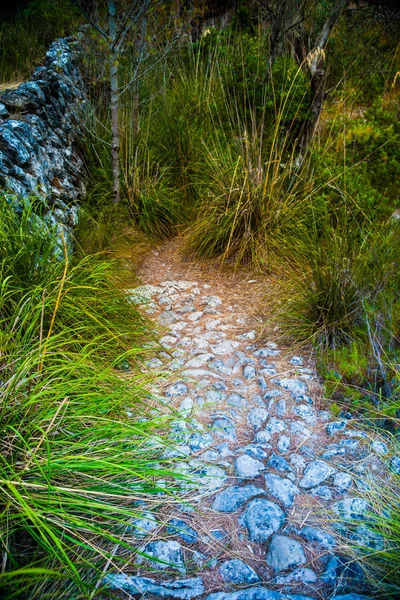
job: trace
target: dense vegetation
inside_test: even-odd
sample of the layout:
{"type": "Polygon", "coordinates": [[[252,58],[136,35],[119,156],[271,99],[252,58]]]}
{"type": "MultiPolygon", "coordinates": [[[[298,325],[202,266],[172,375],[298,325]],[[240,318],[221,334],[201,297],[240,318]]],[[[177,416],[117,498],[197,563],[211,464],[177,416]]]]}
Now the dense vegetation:
{"type": "MultiPolygon", "coordinates": [[[[238,3],[227,27],[210,27],[200,4],[191,3],[178,15],[160,2],[126,37],[119,63],[122,202],[113,206],[111,179],[108,48],[95,31],[84,25],[85,52],[82,63],[91,102],[86,124],[87,135],[85,153],[89,183],[74,259],[64,261],[61,237],[35,225],[36,201],[28,200],[17,218],[8,197],[0,197],[0,332],[2,383],[1,530],[5,561],[2,576],[8,597],[20,597],[26,585],[28,597],[55,597],[55,588],[43,583],[66,576],[65,597],[83,597],[100,580],[103,556],[112,557],[113,548],[138,511],[130,499],[157,493],[165,418],[155,412],[139,419],[148,391],[138,369],[152,335],[150,327],[126,299],[109,258],[89,255],[116,245],[115,232],[128,219],[153,242],[182,235],[184,251],[199,258],[276,274],[281,282],[280,329],[287,338],[315,346],[319,368],[334,412],[361,413],[370,426],[390,429],[397,449],[400,412],[399,343],[399,251],[398,186],[400,167],[398,16],[394,19],[368,3],[340,15],[326,47],[326,97],[312,143],[302,144],[303,134],[312,118],[312,80],[305,63],[283,46],[268,70],[274,31],[259,3],[238,3]],[[204,17],[203,35],[191,39],[187,33],[195,20],[197,29],[204,17]],[[94,576],[83,577],[90,563],[94,576]],[[124,374],[121,365],[131,368],[124,374]]],[[[0,25],[0,77],[7,83],[26,77],[43,56],[47,43],[86,21],[69,2],[36,0],[24,12],[0,25]]],[[[386,492],[386,500],[371,490],[375,503],[390,501],[394,510],[375,526],[398,546],[393,552],[369,558],[394,599],[399,585],[399,517],[396,491],[386,492]]],[[[307,26],[310,37],[325,16],[313,2],[307,26]]]]}

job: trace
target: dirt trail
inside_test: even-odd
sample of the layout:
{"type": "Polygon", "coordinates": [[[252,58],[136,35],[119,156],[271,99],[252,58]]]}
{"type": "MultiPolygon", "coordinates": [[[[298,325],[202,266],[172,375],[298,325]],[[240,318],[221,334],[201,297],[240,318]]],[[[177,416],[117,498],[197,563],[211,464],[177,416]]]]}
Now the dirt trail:
{"type": "MultiPolygon", "coordinates": [[[[162,562],[152,563],[142,557],[135,574],[110,575],[109,582],[127,598],[141,591],[146,597],[203,598],[210,600],[271,600],[325,598],[356,600],[365,589],[365,579],[359,566],[345,557],[339,547],[338,538],[351,536],[363,543],[372,543],[362,521],[369,507],[359,492],[369,477],[377,478],[382,469],[380,457],[385,451],[381,440],[372,440],[349,419],[335,419],[324,405],[314,365],[309,356],[278,347],[272,339],[258,339],[261,321],[257,311],[269,285],[274,293],[274,280],[261,280],[247,273],[234,274],[183,260],[179,255],[177,242],[149,252],[141,271],[143,286],[136,291],[145,312],[166,329],[162,340],[165,350],[148,362],[149,369],[162,369],[170,373],[170,380],[156,392],[181,413],[173,424],[168,456],[178,461],[175,469],[194,478],[196,483],[181,482],[182,494],[188,501],[172,508],[149,509],[138,524],[142,531],[142,551],[162,562]]],[[[381,541],[374,539],[375,548],[381,541]]]]}

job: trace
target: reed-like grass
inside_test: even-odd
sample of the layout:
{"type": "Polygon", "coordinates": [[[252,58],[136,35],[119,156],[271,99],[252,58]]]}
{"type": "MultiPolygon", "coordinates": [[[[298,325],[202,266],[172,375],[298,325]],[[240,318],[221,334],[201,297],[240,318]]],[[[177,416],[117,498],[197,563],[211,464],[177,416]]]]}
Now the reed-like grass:
{"type": "Polygon", "coordinates": [[[147,391],[149,378],[141,373],[140,366],[149,349],[144,349],[153,338],[149,325],[128,301],[109,262],[90,257],[71,260],[68,256],[60,232],[44,224],[34,213],[35,204],[27,202],[20,217],[16,215],[11,199],[1,197],[0,259],[1,435],[0,476],[0,516],[2,564],[0,586],[6,598],[92,598],[106,570],[124,564],[123,548],[131,551],[135,546],[133,519],[141,514],[140,501],[157,498],[159,477],[172,480],[168,492],[174,495],[173,472],[161,459],[168,419],[147,391]]]}

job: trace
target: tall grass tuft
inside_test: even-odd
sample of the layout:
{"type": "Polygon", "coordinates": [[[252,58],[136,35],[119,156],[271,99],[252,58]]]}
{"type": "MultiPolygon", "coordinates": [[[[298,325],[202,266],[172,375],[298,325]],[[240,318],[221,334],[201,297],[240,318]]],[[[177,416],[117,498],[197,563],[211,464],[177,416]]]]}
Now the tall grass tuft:
{"type": "MultiPolygon", "coordinates": [[[[153,498],[160,490],[157,483],[161,473],[164,479],[173,477],[161,458],[168,417],[163,415],[146,390],[150,379],[139,370],[153,334],[148,324],[128,301],[120,288],[111,264],[89,257],[69,261],[59,233],[34,215],[34,203],[26,203],[19,219],[9,199],[1,198],[0,260],[1,434],[0,477],[1,533],[0,540],[2,560],[0,587],[7,598],[90,598],[106,569],[123,564],[122,549],[135,547],[133,519],[140,514],[140,501],[153,498]]],[[[172,482],[169,491],[175,494],[172,482]]]]}

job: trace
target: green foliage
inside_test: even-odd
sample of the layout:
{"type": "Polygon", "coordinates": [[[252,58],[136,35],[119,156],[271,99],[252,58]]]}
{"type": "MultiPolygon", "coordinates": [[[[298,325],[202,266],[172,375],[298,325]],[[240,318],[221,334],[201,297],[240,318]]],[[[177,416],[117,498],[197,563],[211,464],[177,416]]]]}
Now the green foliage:
{"type": "Polygon", "coordinates": [[[0,24],[0,82],[10,82],[19,81],[29,76],[32,71],[44,58],[48,45],[58,37],[64,37],[72,33],[81,19],[79,13],[72,3],[67,0],[35,0],[30,2],[26,9],[21,12],[11,21],[3,20],[0,24]]]}
{"type": "MultiPolygon", "coordinates": [[[[143,348],[153,339],[151,329],[120,288],[111,263],[87,256],[68,264],[59,231],[39,220],[28,201],[18,219],[9,198],[1,197],[0,262],[0,345],[2,350],[1,419],[2,452],[0,457],[1,551],[3,559],[0,586],[6,598],[87,598],[101,578],[108,557],[117,565],[127,559],[114,551],[115,546],[132,550],[132,541],[127,542],[125,534],[141,511],[136,501],[158,494],[157,478],[172,476],[168,465],[162,466],[163,436],[169,419],[157,409],[157,401],[148,395],[146,388],[149,379],[140,373],[139,366],[148,351],[143,348]],[[129,374],[121,373],[120,364],[130,364],[129,374]]],[[[169,490],[173,495],[175,486],[171,483],[169,490]]]]}

